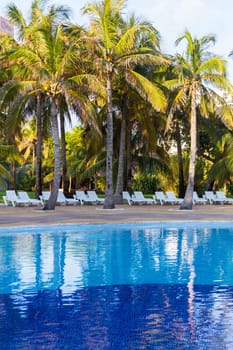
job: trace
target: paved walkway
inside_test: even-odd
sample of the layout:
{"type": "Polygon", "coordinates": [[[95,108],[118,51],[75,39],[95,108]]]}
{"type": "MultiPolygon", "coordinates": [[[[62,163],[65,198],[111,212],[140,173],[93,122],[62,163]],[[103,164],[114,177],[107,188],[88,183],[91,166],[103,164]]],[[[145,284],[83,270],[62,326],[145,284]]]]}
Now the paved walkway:
{"type": "Polygon", "coordinates": [[[190,221],[231,221],[233,224],[233,205],[203,205],[194,206],[192,211],[180,210],[178,206],[140,205],[130,206],[126,205],[118,206],[112,210],[105,210],[102,206],[88,205],[82,206],[67,206],[63,207],[57,206],[55,210],[51,211],[46,211],[33,207],[0,207],[0,227],[14,226],[28,226],[73,223],[123,223],[146,222],[152,222],[177,221],[181,222],[190,221]]]}

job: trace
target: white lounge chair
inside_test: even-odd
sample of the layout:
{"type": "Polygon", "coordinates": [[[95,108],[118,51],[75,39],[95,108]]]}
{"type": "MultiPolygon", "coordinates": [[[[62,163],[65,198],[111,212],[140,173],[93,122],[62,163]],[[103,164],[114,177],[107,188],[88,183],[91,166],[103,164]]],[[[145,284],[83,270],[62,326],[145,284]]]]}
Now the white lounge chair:
{"type": "MultiPolygon", "coordinates": [[[[169,197],[166,195],[161,191],[156,191],[155,194],[155,199],[162,205],[166,204],[170,204],[175,205],[173,204],[178,204],[180,203],[180,199],[179,198],[179,202],[176,197],[174,198],[173,196],[169,196],[169,197]]],[[[174,196],[174,193],[173,194],[174,196]]]]}
{"type": "Polygon", "coordinates": [[[123,200],[127,201],[129,205],[132,205],[133,201],[133,200],[131,196],[128,191],[123,191],[122,194],[123,200]]]}
{"type": "Polygon", "coordinates": [[[99,204],[103,204],[105,200],[104,198],[101,198],[97,196],[96,191],[92,190],[93,191],[88,190],[90,191],[87,191],[87,196],[88,202],[99,204]]]}
{"type": "Polygon", "coordinates": [[[225,193],[222,191],[216,191],[216,198],[221,201],[222,201],[223,204],[233,204],[233,198],[226,197],[225,193]]]}
{"type": "Polygon", "coordinates": [[[20,199],[17,195],[15,191],[16,190],[6,190],[6,196],[3,196],[3,199],[6,206],[11,205],[14,207],[17,207],[15,206],[20,205],[29,206],[30,204],[31,203],[26,200],[20,199]]]}
{"type": "Polygon", "coordinates": [[[68,205],[77,205],[79,202],[80,201],[74,198],[67,198],[64,194],[62,190],[59,190],[57,200],[57,202],[62,203],[64,203],[68,205]]]}
{"type": "Polygon", "coordinates": [[[169,201],[174,204],[180,204],[184,201],[183,200],[182,198],[177,198],[174,193],[173,191],[168,191],[167,193],[166,191],[166,196],[169,201]]]}
{"type": "Polygon", "coordinates": [[[143,193],[142,191],[134,191],[133,196],[132,194],[132,199],[133,203],[150,204],[156,204],[156,200],[153,198],[146,198],[143,193]]]}
{"type": "Polygon", "coordinates": [[[88,198],[84,191],[78,191],[78,189],[75,193],[74,198],[79,201],[81,205],[84,205],[87,201],[88,203],[88,198]]]}
{"type": "MultiPolygon", "coordinates": [[[[43,204],[48,201],[51,193],[50,191],[42,191],[42,195],[40,197],[41,201],[42,199],[43,204]]],[[[67,203],[65,199],[59,197],[59,192],[60,192],[59,190],[56,203],[60,205],[66,205],[67,203]]]]}
{"type": "Polygon", "coordinates": [[[223,204],[223,200],[217,198],[213,191],[205,191],[205,197],[211,205],[212,204],[223,204]]]}
{"type": "Polygon", "coordinates": [[[41,194],[40,198],[43,203],[49,200],[50,194],[50,192],[48,191],[42,191],[42,196],[41,194]]]}
{"type": "Polygon", "coordinates": [[[207,199],[200,197],[198,195],[196,191],[194,191],[193,194],[193,202],[194,206],[196,204],[206,204],[208,203],[207,199]]]}
{"type": "Polygon", "coordinates": [[[34,199],[30,198],[27,192],[25,191],[20,191],[18,192],[18,196],[21,200],[25,200],[23,201],[30,203],[30,205],[37,205],[35,206],[43,205],[43,202],[39,199],[34,199]]]}
{"type": "Polygon", "coordinates": [[[170,202],[162,191],[156,191],[155,194],[154,198],[156,198],[154,199],[158,201],[156,202],[158,202],[162,205],[167,204],[165,203],[171,204],[171,202],[170,202]]]}

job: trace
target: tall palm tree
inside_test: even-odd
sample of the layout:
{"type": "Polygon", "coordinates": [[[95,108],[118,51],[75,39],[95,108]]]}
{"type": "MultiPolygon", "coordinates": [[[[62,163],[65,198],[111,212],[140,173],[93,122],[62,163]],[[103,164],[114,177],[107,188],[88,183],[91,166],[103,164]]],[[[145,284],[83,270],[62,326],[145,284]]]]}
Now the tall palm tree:
{"type": "MultiPolygon", "coordinates": [[[[139,22],[126,28],[122,15],[126,0],[103,0],[98,3],[94,2],[87,5],[84,9],[84,14],[90,15],[90,33],[94,38],[94,48],[96,56],[96,67],[100,77],[104,79],[107,92],[107,106],[106,131],[107,135],[106,148],[106,184],[104,209],[114,209],[113,184],[113,113],[114,109],[113,100],[113,85],[115,77],[115,73],[124,74],[125,78],[133,85],[137,79],[143,80],[142,76],[133,70],[137,64],[148,63],[153,62],[157,64],[166,61],[160,56],[155,54],[156,50],[154,48],[158,46],[158,33],[152,25],[146,22],[139,22]],[[137,47],[138,38],[143,37],[146,32],[148,38],[150,35],[150,46],[147,46],[145,42],[143,47],[137,47]],[[150,47],[152,42],[154,47],[150,47]]],[[[157,91],[157,93],[162,101],[163,95],[157,91]]],[[[152,84],[147,88],[151,89],[152,84]]]]}
{"type": "MultiPolygon", "coordinates": [[[[13,3],[8,6],[8,17],[16,29],[16,34],[18,41],[14,44],[30,48],[34,54],[39,54],[38,48],[39,38],[41,34],[39,30],[35,30],[36,26],[41,23],[45,9],[46,1],[40,0],[32,0],[30,11],[28,20],[26,20],[19,8],[14,5],[13,3]]],[[[30,102],[27,98],[27,109],[24,108],[24,114],[28,117],[36,115],[37,126],[36,131],[37,131],[36,140],[36,178],[35,195],[37,198],[41,194],[42,188],[42,139],[44,119],[44,109],[46,109],[45,103],[46,103],[43,93],[39,92],[37,95],[33,94],[30,102]]],[[[68,12],[65,8],[57,7],[56,10],[56,14],[57,20],[62,15],[64,19],[67,18],[68,12]]],[[[18,113],[18,118],[14,118],[14,121],[10,120],[11,132],[14,133],[14,129],[20,121],[21,116],[18,113]]],[[[21,77],[24,81],[25,76],[21,77]]]]}
{"type": "MultiPolygon", "coordinates": [[[[149,118],[153,111],[164,112],[166,105],[166,99],[162,87],[160,79],[158,79],[157,71],[163,68],[163,64],[168,64],[164,57],[164,61],[161,61],[162,66],[153,64],[152,66],[148,65],[139,65],[134,68],[134,72],[138,74],[128,80],[124,70],[122,75],[118,73],[114,90],[117,90],[119,95],[118,99],[120,100],[118,107],[121,112],[121,127],[117,179],[115,194],[115,203],[120,204],[122,203],[122,197],[124,173],[126,144],[126,130],[129,126],[127,120],[129,118],[129,114],[134,117],[138,114],[132,113],[132,106],[135,106],[135,112],[138,107],[138,101],[142,106],[145,119],[142,123],[145,124],[146,133],[151,144],[155,145],[157,140],[153,137],[155,134],[152,120],[155,118],[149,118]]],[[[157,31],[157,43],[155,47],[155,38],[151,39],[151,32],[135,33],[134,50],[135,52],[145,47],[145,41],[147,47],[150,47],[154,49],[154,55],[158,55],[160,59],[163,57],[159,49],[159,34],[157,31]]],[[[133,15],[124,23],[125,27],[125,31],[133,27],[143,23],[133,15]]],[[[116,101],[116,97],[115,95],[114,101],[116,101]]]]}
{"type": "Polygon", "coordinates": [[[232,91],[230,82],[226,79],[226,64],[225,60],[215,55],[211,54],[208,50],[211,44],[215,43],[215,39],[213,35],[207,35],[200,38],[193,38],[189,31],[185,31],[184,35],[178,38],[176,42],[177,46],[182,41],[186,41],[186,46],[185,55],[176,55],[174,70],[176,73],[177,78],[168,83],[177,91],[174,100],[168,120],[172,118],[173,112],[183,106],[188,107],[190,120],[190,156],[188,182],[183,203],[181,204],[180,209],[192,209],[192,201],[194,185],[196,158],[197,152],[197,108],[199,108],[200,112],[203,117],[208,117],[208,111],[214,111],[230,129],[233,125],[233,110],[224,97],[232,91]]]}

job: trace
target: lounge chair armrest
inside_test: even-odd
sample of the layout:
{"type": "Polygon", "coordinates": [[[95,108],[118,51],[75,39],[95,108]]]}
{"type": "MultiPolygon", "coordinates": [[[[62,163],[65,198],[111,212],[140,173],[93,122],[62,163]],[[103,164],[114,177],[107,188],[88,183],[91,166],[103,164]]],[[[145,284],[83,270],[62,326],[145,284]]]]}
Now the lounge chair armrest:
{"type": "Polygon", "coordinates": [[[130,205],[131,206],[133,202],[132,199],[128,198],[127,201],[128,201],[128,205],[130,205]]]}
{"type": "Polygon", "coordinates": [[[7,197],[5,196],[3,196],[3,199],[5,206],[9,206],[8,205],[7,197]]]}
{"type": "Polygon", "coordinates": [[[157,204],[157,200],[155,195],[153,195],[152,198],[155,204],[157,204]]]}

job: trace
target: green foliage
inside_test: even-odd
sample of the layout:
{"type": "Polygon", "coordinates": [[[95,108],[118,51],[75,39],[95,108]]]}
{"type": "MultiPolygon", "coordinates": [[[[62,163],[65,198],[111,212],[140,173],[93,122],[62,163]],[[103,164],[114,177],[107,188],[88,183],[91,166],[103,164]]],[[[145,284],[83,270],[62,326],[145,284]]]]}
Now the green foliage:
{"type": "Polygon", "coordinates": [[[9,165],[5,160],[4,162],[0,160],[0,186],[3,190],[4,189],[7,187],[7,184],[13,181],[12,175],[9,169],[9,165]]]}
{"type": "Polygon", "coordinates": [[[210,167],[211,165],[209,161],[204,158],[198,158],[197,160],[195,176],[195,189],[199,195],[203,195],[203,194],[208,187],[209,175],[210,167]]]}
{"type": "Polygon", "coordinates": [[[138,190],[143,192],[144,193],[153,193],[160,188],[160,182],[158,176],[154,174],[136,173],[134,176],[132,183],[132,190],[134,191],[138,190]]]}
{"type": "Polygon", "coordinates": [[[209,179],[213,181],[218,187],[222,187],[226,184],[231,182],[231,178],[233,177],[233,151],[232,153],[233,145],[233,137],[231,132],[227,132],[219,139],[215,145],[215,158],[209,173],[209,179]]]}
{"type": "Polygon", "coordinates": [[[20,168],[18,172],[17,173],[17,190],[29,191],[33,191],[35,187],[35,175],[32,175],[31,172],[31,167],[27,166],[20,168]]]}
{"type": "Polygon", "coordinates": [[[98,190],[104,193],[105,192],[105,188],[106,184],[105,181],[105,177],[99,177],[97,181],[97,190],[98,190]]]}
{"type": "Polygon", "coordinates": [[[229,183],[231,184],[228,184],[227,189],[227,196],[229,196],[233,197],[233,183],[229,183]]]}
{"type": "Polygon", "coordinates": [[[13,151],[13,146],[11,145],[6,145],[0,144],[0,159],[1,161],[7,159],[5,158],[9,157],[10,153],[11,155],[13,151]]]}
{"type": "Polygon", "coordinates": [[[95,130],[90,130],[90,127],[76,126],[70,132],[66,133],[66,142],[68,175],[75,179],[77,189],[78,187],[86,185],[89,189],[92,185],[92,179],[95,179],[95,183],[94,187],[104,191],[105,187],[105,179],[102,179],[103,174],[105,169],[106,160],[105,159],[105,150],[102,145],[103,144],[103,140],[95,130]],[[96,182],[100,182],[99,184],[96,182]]]}
{"type": "Polygon", "coordinates": [[[73,152],[74,150],[75,149],[83,147],[84,138],[84,134],[85,130],[82,126],[77,126],[73,128],[72,129],[70,132],[66,132],[66,148],[68,152],[73,152]]]}

